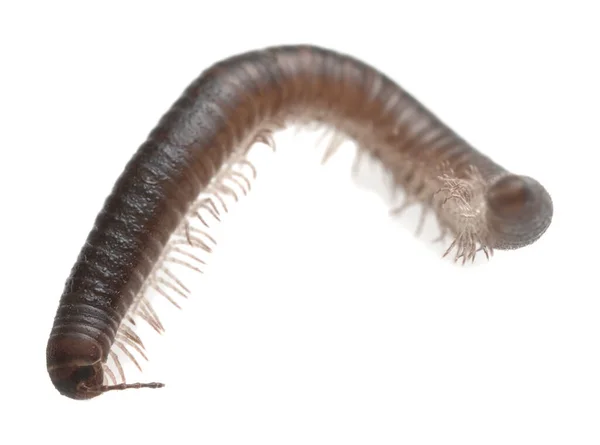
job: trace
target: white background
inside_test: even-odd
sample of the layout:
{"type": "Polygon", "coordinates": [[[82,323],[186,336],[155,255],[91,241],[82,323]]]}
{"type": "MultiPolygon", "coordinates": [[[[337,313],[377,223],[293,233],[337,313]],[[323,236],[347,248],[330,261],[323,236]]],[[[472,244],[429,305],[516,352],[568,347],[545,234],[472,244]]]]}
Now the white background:
{"type": "Polygon", "coordinates": [[[0,8],[0,93],[3,304],[0,343],[0,444],[39,443],[366,444],[600,444],[600,307],[597,276],[599,111],[598,18],[595,2],[475,2],[246,2],[82,2],[3,2],[0,8]],[[315,135],[284,132],[276,138],[281,151],[274,155],[263,147],[255,150],[259,177],[250,196],[234,207],[215,233],[220,242],[203,276],[192,277],[193,296],[181,312],[157,301],[167,332],[163,337],[141,328],[150,358],[141,376],[127,366],[129,381],[165,381],[165,389],[114,392],[84,403],[59,396],[45,370],[45,346],[64,281],[114,180],[155,123],[193,78],[214,62],[243,51],[285,43],[313,43],[355,55],[390,75],[478,148],[510,170],[536,177],[552,194],[556,213],[550,229],[538,243],[518,251],[496,253],[493,259],[464,269],[440,258],[441,246],[432,246],[433,225],[421,239],[413,236],[418,209],[397,220],[387,216],[389,206],[376,172],[355,180],[349,174],[353,148],[347,146],[323,167],[315,135]]]}

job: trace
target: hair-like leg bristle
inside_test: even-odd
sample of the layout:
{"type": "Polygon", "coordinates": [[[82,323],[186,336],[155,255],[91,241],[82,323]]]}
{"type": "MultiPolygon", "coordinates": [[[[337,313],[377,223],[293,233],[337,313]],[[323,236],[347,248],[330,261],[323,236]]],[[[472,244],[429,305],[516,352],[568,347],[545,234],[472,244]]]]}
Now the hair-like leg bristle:
{"type": "Polygon", "coordinates": [[[424,228],[427,215],[431,209],[428,205],[421,205],[421,209],[417,226],[415,232],[415,236],[420,236],[424,228]]]}
{"type": "Polygon", "coordinates": [[[364,151],[360,149],[358,149],[354,157],[351,169],[351,174],[353,177],[357,177],[359,175],[362,164],[363,157],[364,155],[364,151]]]}
{"type": "MultiPolygon", "coordinates": [[[[178,253],[200,264],[201,265],[206,265],[206,262],[189,252],[177,246],[175,246],[170,250],[170,254],[177,253],[178,253]]],[[[171,258],[169,257],[168,256],[167,261],[171,258]]]]}
{"type": "Polygon", "coordinates": [[[244,190],[246,195],[251,191],[252,185],[250,179],[249,179],[242,173],[231,169],[230,174],[233,180],[235,180],[238,185],[244,190]],[[242,182],[242,183],[237,182],[238,180],[242,182]]]}
{"type": "Polygon", "coordinates": [[[324,154],[320,163],[324,164],[336,153],[341,145],[348,140],[347,136],[337,131],[331,130],[330,132],[331,136],[330,140],[326,146],[324,154]]]}
{"type": "Polygon", "coordinates": [[[244,158],[237,161],[238,165],[243,168],[244,167],[248,167],[250,170],[252,174],[252,179],[256,179],[257,177],[257,171],[255,167],[251,162],[244,158]]]}
{"type": "Polygon", "coordinates": [[[172,258],[172,257],[167,259],[168,262],[173,264],[177,264],[185,267],[193,271],[203,274],[204,272],[200,269],[187,261],[183,260],[179,258],[172,258]]]}
{"type": "Polygon", "coordinates": [[[202,239],[191,234],[191,230],[186,233],[186,239],[177,239],[177,237],[171,242],[172,246],[188,246],[201,249],[208,253],[212,253],[212,247],[207,244],[202,239]]]}
{"type": "Polygon", "coordinates": [[[156,277],[156,281],[158,285],[161,285],[174,292],[179,296],[186,299],[188,298],[188,295],[184,292],[183,292],[167,280],[161,277],[156,277]]]}
{"type": "Polygon", "coordinates": [[[110,367],[109,368],[108,364],[104,363],[102,367],[104,373],[107,379],[111,381],[112,384],[116,384],[117,382],[116,377],[114,373],[110,367]]]}
{"type": "Polygon", "coordinates": [[[145,348],[140,337],[128,326],[126,324],[122,324],[116,337],[121,339],[136,350],[139,354],[143,356],[147,359],[144,352],[143,352],[145,348]]]}
{"type": "Polygon", "coordinates": [[[152,288],[165,298],[178,309],[182,309],[180,305],[157,283],[153,282],[151,285],[152,288]]]}
{"type": "Polygon", "coordinates": [[[164,333],[165,329],[155,311],[149,301],[144,297],[141,301],[139,308],[139,312],[136,313],[153,328],[159,334],[164,333]]]}
{"type": "MultiPolygon", "coordinates": [[[[200,214],[200,210],[204,210],[208,212],[212,217],[218,221],[220,221],[220,213],[214,202],[209,198],[205,198],[199,202],[196,206],[195,212],[202,221],[208,228],[208,224],[203,220],[200,214]]],[[[228,208],[225,208],[226,213],[228,208]]]]}
{"type": "Polygon", "coordinates": [[[122,382],[124,383],[126,381],[124,371],[119,359],[118,355],[115,353],[113,349],[112,348],[109,352],[110,357],[111,357],[120,377],[122,382]]]}
{"type": "Polygon", "coordinates": [[[189,289],[167,268],[169,267],[163,267],[162,272],[166,275],[182,289],[185,293],[189,295],[191,293],[189,289]]]}
{"type": "Polygon", "coordinates": [[[128,349],[126,345],[121,341],[120,340],[116,340],[114,344],[114,346],[118,348],[126,355],[129,360],[131,360],[141,373],[142,369],[139,363],[133,355],[128,349]]]}
{"type": "Polygon", "coordinates": [[[201,235],[207,238],[215,245],[217,244],[217,241],[208,233],[202,230],[195,227],[191,227],[190,230],[190,232],[200,235],[201,235]]]}

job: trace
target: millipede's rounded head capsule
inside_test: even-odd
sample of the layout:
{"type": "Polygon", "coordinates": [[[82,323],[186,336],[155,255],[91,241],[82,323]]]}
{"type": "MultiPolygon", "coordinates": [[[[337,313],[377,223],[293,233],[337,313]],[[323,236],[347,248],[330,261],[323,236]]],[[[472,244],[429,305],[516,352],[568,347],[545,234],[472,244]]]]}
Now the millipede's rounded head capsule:
{"type": "Polygon", "coordinates": [[[487,218],[494,249],[515,249],[531,244],[541,237],[550,225],[553,214],[553,205],[550,195],[539,182],[529,177],[510,174],[501,177],[492,183],[488,189],[486,196],[488,211],[487,218]]]}
{"type": "Polygon", "coordinates": [[[61,394],[74,399],[87,399],[95,397],[101,393],[97,389],[102,386],[104,377],[101,360],[102,356],[100,347],[94,340],[80,335],[61,335],[50,338],[47,349],[47,365],[49,375],[55,387],[61,394]]]}

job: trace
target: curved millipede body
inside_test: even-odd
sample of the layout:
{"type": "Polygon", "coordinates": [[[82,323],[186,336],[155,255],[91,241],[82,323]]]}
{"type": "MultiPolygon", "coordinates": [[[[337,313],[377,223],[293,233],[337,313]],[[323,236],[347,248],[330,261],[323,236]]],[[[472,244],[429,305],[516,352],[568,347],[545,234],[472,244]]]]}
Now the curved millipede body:
{"type": "Polygon", "coordinates": [[[216,218],[227,209],[225,196],[236,197],[250,188],[249,176],[256,173],[245,154],[256,141],[272,144],[271,133],[288,125],[318,123],[355,142],[359,153],[369,154],[389,172],[395,187],[402,188],[408,197],[403,207],[416,202],[435,215],[443,232],[454,238],[445,254],[453,253],[455,260],[471,261],[479,250],[487,256],[495,249],[514,249],[533,243],[548,229],[554,209],[549,195],[539,183],[529,177],[512,174],[469,145],[395,82],[365,63],[336,52],[312,46],[281,46],[250,52],[220,61],[201,74],[169,109],[127,165],[101,210],[65,285],[47,347],[47,366],[52,382],[63,395],[78,399],[88,399],[110,390],[163,386],[158,383],[126,384],[116,351],[124,354],[137,364],[134,354],[145,358],[142,344],[133,327],[136,317],[146,321],[159,332],[164,328],[143,293],[151,286],[177,305],[175,297],[189,292],[168,266],[173,264],[197,270],[204,261],[186,249],[191,246],[210,253],[214,242],[207,230],[206,218],[216,218]]]}

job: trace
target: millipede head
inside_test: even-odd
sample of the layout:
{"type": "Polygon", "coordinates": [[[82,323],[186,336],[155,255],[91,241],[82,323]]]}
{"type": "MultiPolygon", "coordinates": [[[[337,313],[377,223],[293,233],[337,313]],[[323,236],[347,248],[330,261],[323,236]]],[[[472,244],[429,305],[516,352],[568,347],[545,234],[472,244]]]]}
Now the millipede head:
{"type": "Polygon", "coordinates": [[[87,399],[97,396],[100,392],[89,391],[89,388],[98,388],[102,386],[104,378],[102,366],[102,356],[101,349],[97,342],[88,337],[80,335],[61,335],[50,338],[47,349],[47,362],[48,372],[55,387],[61,394],[74,399],[87,399]]]}
{"type": "Polygon", "coordinates": [[[51,337],[47,349],[47,366],[50,377],[57,390],[63,395],[75,399],[90,399],[109,391],[130,389],[153,388],[161,388],[165,385],[157,382],[108,385],[103,385],[104,377],[101,349],[96,341],[90,338],[75,334],[51,337]]]}
{"type": "Polygon", "coordinates": [[[491,184],[487,191],[486,196],[488,212],[487,219],[491,237],[493,241],[493,247],[499,249],[515,249],[531,244],[541,237],[550,225],[553,214],[553,205],[550,195],[539,182],[529,177],[510,174],[501,177],[491,184]]]}

